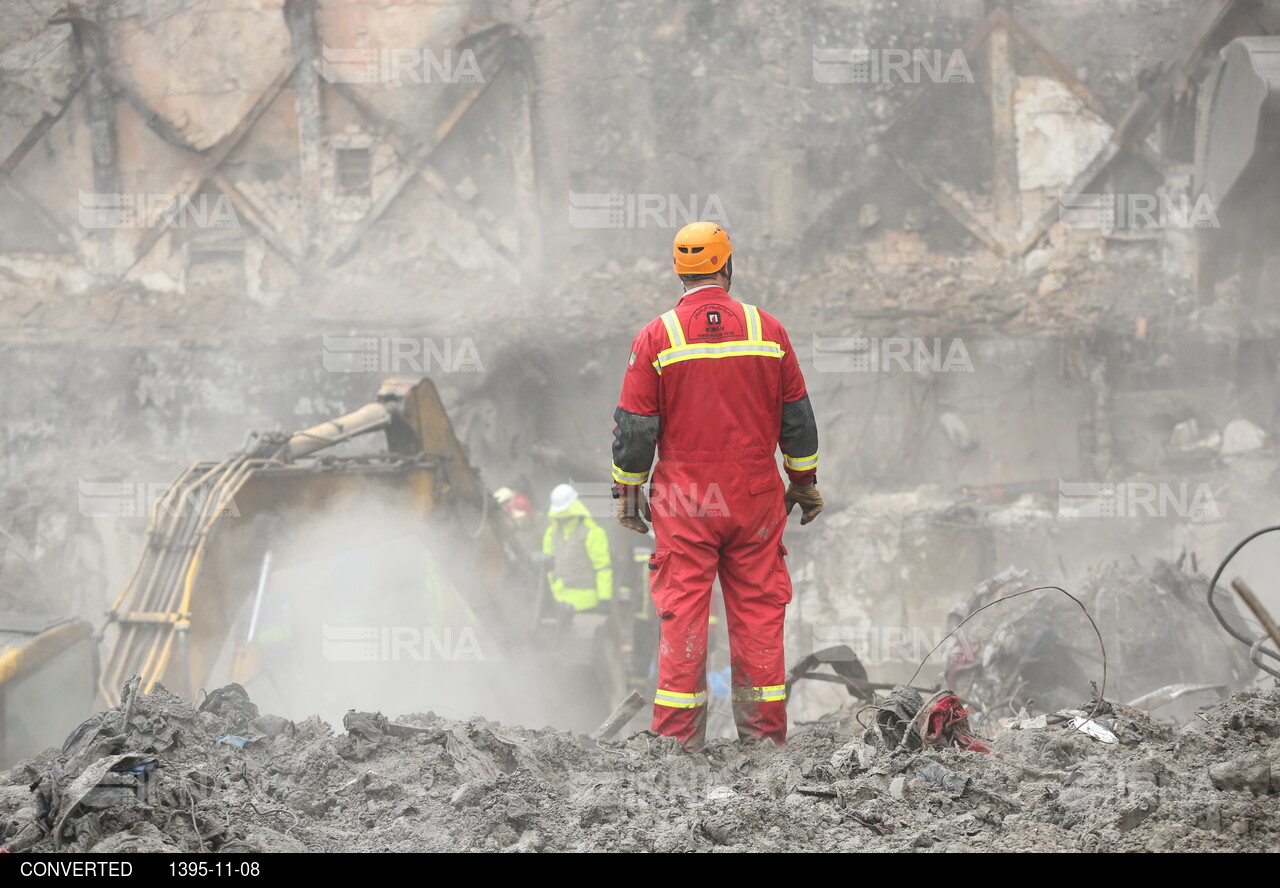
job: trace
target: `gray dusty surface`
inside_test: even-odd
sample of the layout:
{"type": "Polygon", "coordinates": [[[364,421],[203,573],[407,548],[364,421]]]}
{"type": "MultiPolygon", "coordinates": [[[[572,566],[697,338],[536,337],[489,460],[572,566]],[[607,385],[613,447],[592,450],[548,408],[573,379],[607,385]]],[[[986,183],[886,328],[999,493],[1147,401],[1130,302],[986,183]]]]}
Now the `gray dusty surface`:
{"type": "Polygon", "coordinates": [[[199,708],[161,689],[136,699],[127,730],[119,708],[96,716],[60,750],[50,750],[0,776],[0,835],[10,851],[214,851],[288,850],[435,851],[924,850],[1244,851],[1280,849],[1280,690],[1242,692],[1177,729],[1159,725],[1143,713],[1118,707],[1105,715],[1121,742],[1107,745],[1064,727],[1000,731],[989,756],[953,749],[892,755],[863,744],[859,728],[799,727],[785,749],[717,741],[698,754],[682,753],[671,740],[642,735],[603,744],[563,732],[508,727],[477,718],[461,723],[422,713],[392,724],[378,714],[349,712],[344,733],[314,719],[296,723],[261,714],[234,685],[211,694],[199,708]]]}

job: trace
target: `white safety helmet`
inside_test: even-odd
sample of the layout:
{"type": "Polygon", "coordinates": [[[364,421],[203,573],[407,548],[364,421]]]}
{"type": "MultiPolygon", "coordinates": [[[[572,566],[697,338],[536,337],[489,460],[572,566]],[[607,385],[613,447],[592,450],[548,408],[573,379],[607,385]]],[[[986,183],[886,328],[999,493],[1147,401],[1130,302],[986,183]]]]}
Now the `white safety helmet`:
{"type": "Polygon", "coordinates": [[[551,491],[549,510],[552,514],[562,512],[571,506],[578,498],[578,493],[572,485],[563,482],[551,491]]]}
{"type": "Polygon", "coordinates": [[[493,492],[493,497],[499,505],[504,505],[514,499],[515,493],[510,487],[502,487],[493,492]]]}

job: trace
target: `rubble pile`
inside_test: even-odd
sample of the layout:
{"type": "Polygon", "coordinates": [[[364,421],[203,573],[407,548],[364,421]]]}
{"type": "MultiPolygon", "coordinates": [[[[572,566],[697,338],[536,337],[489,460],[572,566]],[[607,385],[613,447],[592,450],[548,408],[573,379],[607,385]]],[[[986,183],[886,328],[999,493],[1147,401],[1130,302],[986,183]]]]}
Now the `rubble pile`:
{"type": "Polygon", "coordinates": [[[1108,256],[1104,263],[1082,251],[1080,243],[1061,243],[1031,252],[1022,267],[1001,262],[977,250],[931,252],[919,234],[888,230],[882,240],[869,242],[860,249],[829,254],[817,268],[800,274],[795,291],[824,294],[817,308],[826,327],[849,327],[860,331],[927,327],[931,325],[953,329],[1024,332],[1048,329],[1065,330],[1079,328],[1132,329],[1136,319],[1173,325],[1184,322],[1196,307],[1185,278],[1162,272],[1157,257],[1141,254],[1108,256]]]}
{"type": "MultiPolygon", "coordinates": [[[[1195,706],[1223,699],[1228,688],[1244,687],[1257,670],[1248,661],[1247,648],[1233,643],[1204,607],[1208,579],[1160,558],[1147,564],[1112,562],[1095,567],[1083,583],[1068,589],[1098,624],[1098,635],[1078,604],[1054,589],[1011,597],[1047,584],[1033,575],[1010,569],[979,585],[968,599],[951,610],[949,630],[976,613],[954,636],[945,678],[964,699],[986,712],[1006,717],[1032,702],[1039,711],[1052,711],[1072,704],[1089,681],[1101,682],[1103,661],[1099,633],[1105,646],[1107,662],[1107,697],[1157,710],[1161,717],[1181,721],[1191,717],[1195,706]]],[[[1234,614],[1233,601],[1224,597],[1220,604],[1234,614]]]]}
{"type": "Polygon", "coordinates": [[[92,718],[73,733],[62,750],[50,750],[0,775],[0,846],[10,851],[378,851],[493,850],[522,851],[848,850],[1247,850],[1280,848],[1280,690],[1242,692],[1176,730],[1139,711],[1108,703],[1084,705],[1106,730],[1094,735],[1048,718],[1013,721],[988,742],[969,746],[883,742],[894,711],[910,694],[885,701],[886,719],[869,709],[858,715],[871,729],[825,725],[795,729],[788,748],[714,741],[699,753],[683,753],[674,741],[646,734],[602,742],[563,732],[506,727],[477,717],[461,723],[422,713],[391,722],[377,713],[349,712],[341,734],[315,718],[296,723],[260,713],[241,688],[231,684],[194,705],[160,688],[92,718]]]}

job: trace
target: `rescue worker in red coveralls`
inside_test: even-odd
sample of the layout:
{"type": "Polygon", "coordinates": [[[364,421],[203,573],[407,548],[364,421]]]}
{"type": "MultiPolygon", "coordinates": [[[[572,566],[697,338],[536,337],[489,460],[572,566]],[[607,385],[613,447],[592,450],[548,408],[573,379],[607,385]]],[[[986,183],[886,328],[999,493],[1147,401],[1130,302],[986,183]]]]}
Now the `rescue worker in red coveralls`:
{"type": "Polygon", "coordinates": [[[783,625],[791,590],[782,537],[787,514],[799,503],[806,525],[824,509],[816,485],[818,442],[816,423],[797,358],[781,323],[754,306],[731,299],[732,247],[728,233],[712,222],[696,222],[681,229],[673,244],[674,266],[686,290],[677,306],[648,324],[634,340],[615,418],[612,471],[618,521],[631,530],[647,534],[646,518],[653,522],[657,549],[649,564],[651,591],[660,621],[659,673],[652,728],[696,750],[706,741],[706,664],[708,621],[714,577],[719,574],[730,641],[733,711],[739,739],[762,738],[785,744],[787,726],[783,625]],[[784,491],[774,455],[780,445],[790,485],[784,491]],[[648,502],[644,492],[656,452],[648,502]]]}

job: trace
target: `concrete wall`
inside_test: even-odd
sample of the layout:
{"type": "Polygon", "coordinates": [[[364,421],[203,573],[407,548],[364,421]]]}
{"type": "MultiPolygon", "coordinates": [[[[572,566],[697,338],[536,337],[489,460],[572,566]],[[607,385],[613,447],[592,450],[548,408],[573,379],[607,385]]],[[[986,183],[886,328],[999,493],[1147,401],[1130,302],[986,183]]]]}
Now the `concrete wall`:
{"type": "MultiPolygon", "coordinates": [[[[937,244],[965,245],[970,237],[897,169],[879,136],[897,111],[926,87],[918,83],[833,84],[815,82],[813,48],[956,49],[982,17],[982,3],[764,2],[527,3],[432,0],[373,5],[361,0],[322,0],[315,18],[322,47],[380,52],[425,50],[441,60],[464,35],[493,20],[511,23],[523,33],[532,81],[540,249],[515,223],[516,198],[535,185],[516,174],[522,94],[514,82],[491,90],[433,161],[469,209],[464,211],[416,181],[373,233],[360,255],[335,274],[311,280],[284,265],[244,219],[238,232],[187,229],[165,236],[129,279],[133,286],[162,291],[200,290],[189,274],[191,241],[245,238],[248,243],[237,283],[263,305],[297,293],[311,298],[350,286],[373,291],[373,299],[428,276],[442,283],[514,276],[476,232],[477,222],[520,252],[539,251],[548,282],[574,278],[613,261],[626,266],[664,252],[670,229],[688,214],[725,218],[763,270],[789,271],[909,225],[924,226],[937,244]],[[641,203],[616,230],[575,228],[570,212],[573,193],[628,195],[641,203]],[[882,219],[874,229],[859,225],[859,212],[874,203],[882,219]]],[[[293,54],[280,0],[253,4],[230,0],[192,6],[173,0],[86,4],[85,16],[99,24],[107,67],[182,139],[203,152],[232,130],[293,54]]],[[[77,271],[85,261],[106,277],[128,267],[146,231],[118,231],[106,249],[79,224],[79,195],[94,183],[83,95],[15,171],[15,179],[75,241],[79,256],[43,256],[65,248],[7,194],[0,198],[0,250],[12,275],[31,281],[61,278],[63,289],[91,288],[77,271]]],[[[1176,1],[1115,0],[1107,4],[1019,3],[1018,12],[1064,61],[1094,87],[1116,118],[1136,94],[1139,75],[1160,61],[1191,10],[1176,1]]],[[[9,87],[0,106],[0,155],[7,154],[68,89],[77,69],[68,23],[45,23],[58,4],[39,0],[8,19],[0,57],[9,87]]],[[[288,87],[223,169],[289,243],[300,245],[304,225],[296,96],[288,87]]],[[[940,85],[913,131],[915,159],[978,191],[990,178],[981,57],[969,60],[978,82],[940,85]]],[[[326,83],[321,90],[326,211],[319,222],[325,247],[336,244],[368,206],[334,193],[334,151],[355,143],[375,149],[374,200],[401,169],[385,138],[326,83]]],[[[132,194],[172,193],[190,183],[200,160],[156,137],[134,107],[115,102],[117,190],[132,194]]],[[[353,87],[362,102],[414,135],[427,138],[469,84],[402,81],[353,87]]],[[[1043,73],[1023,52],[1018,59],[1026,74],[1043,73]]]]}

